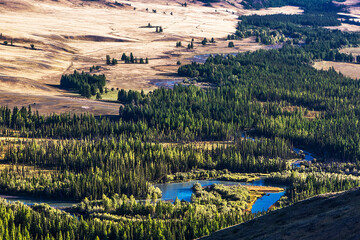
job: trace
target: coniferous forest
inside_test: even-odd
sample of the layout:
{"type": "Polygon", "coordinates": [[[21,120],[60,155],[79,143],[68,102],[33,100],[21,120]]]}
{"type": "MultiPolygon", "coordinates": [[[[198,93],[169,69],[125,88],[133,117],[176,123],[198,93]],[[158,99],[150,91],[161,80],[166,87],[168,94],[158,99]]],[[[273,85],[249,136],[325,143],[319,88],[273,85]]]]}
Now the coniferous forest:
{"type": "MultiPolygon", "coordinates": [[[[171,88],[160,88],[148,93],[120,90],[118,94],[119,115],[112,118],[82,114],[41,115],[29,107],[16,108],[0,107],[0,149],[2,166],[0,170],[0,194],[39,198],[77,201],[75,206],[61,210],[52,208],[45,204],[27,206],[23,204],[0,201],[0,239],[192,239],[201,237],[223,228],[249,220],[267,212],[251,213],[251,207],[255,199],[265,193],[240,186],[214,185],[204,188],[198,184],[194,185],[191,201],[161,201],[162,193],[154,184],[193,179],[210,179],[214,178],[235,179],[250,175],[263,179],[266,184],[280,184],[286,186],[285,194],[273,208],[281,208],[318,194],[347,190],[360,186],[360,83],[333,70],[316,70],[311,64],[320,60],[356,63],[356,58],[349,54],[339,53],[341,48],[360,45],[360,34],[327,29],[322,26],[340,26],[336,12],[343,7],[326,0],[288,1],[243,1],[243,5],[248,8],[258,8],[291,5],[299,6],[305,11],[304,15],[240,16],[233,37],[239,39],[255,36],[259,43],[267,45],[281,44],[282,48],[225,55],[211,55],[204,64],[194,63],[178,67],[178,75],[194,80],[199,84],[179,84],[171,88]],[[295,153],[294,146],[315,153],[316,159],[304,161],[303,153],[295,153]]],[[[61,88],[74,90],[88,98],[102,91],[106,84],[106,76],[75,72],[61,77],[61,88]]]]}

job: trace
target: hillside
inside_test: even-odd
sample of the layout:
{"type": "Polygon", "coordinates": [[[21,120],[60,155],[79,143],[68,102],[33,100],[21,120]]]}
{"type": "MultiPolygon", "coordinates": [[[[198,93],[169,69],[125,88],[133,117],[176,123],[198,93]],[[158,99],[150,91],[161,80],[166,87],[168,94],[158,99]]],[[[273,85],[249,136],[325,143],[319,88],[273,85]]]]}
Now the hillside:
{"type": "Polygon", "coordinates": [[[222,230],[216,232],[207,237],[201,238],[205,240],[220,239],[224,240],[229,239],[249,239],[256,240],[265,239],[269,240],[292,239],[308,239],[317,240],[324,239],[328,240],[333,239],[359,239],[360,229],[360,188],[346,192],[334,194],[326,194],[317,196],[297,203],[289,207],[278,210],[245,223],[222,230]]]}

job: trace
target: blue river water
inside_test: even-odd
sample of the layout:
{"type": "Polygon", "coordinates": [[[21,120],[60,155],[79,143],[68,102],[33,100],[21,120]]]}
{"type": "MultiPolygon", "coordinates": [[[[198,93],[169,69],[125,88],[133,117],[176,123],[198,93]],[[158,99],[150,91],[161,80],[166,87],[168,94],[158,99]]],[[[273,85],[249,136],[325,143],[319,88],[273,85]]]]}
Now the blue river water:
{"type": "Polygon", "coordinates": [[[12,203],[12,202],[16,202],[18,201],[23,203],[27,205],[42,204],[42,203],[47,204],[52,207],[55,208],[61,209],[65,208],[69,208],[78,203],[78,202],[65,201],[55,200],[51,200],[39,198],[35,198],[19,196],[4,195],[0,195],[0,198],[3,198],[7,200],[5,201],[12,203]]]}
{"type": "MultiPolygon", "coordinates": [[[[240,184],[244,185],[265,186],[264,181],[262,180],[247,183],[215,180],[199,180],[199,181],[194,180],[194,181],[183,182],[179,183],[172,183],[156,184],[155,186],[160,188],[163,194],[161,199],[167,201],[175,201],[176,197],[180,200],[191,201],[192,191],[192,186],[197,182],[198,182],[203,186],[209,186],[213,184],[236,185],[240,184]]],[[[285,193],[286,192],[272,193],[268,193],[262,197],[257,200],[254,204],[252,208],[252,212],[254,213],[268,210],[271,206],[279,200],[285,193]]],[[[306,161],[311,161],[314,159],[314,155],[311,153],[294,147],[293,149],[297,154],[303,153],[303,159],[293,163],[293,167],[300,167],[300,162],[305,160],[306,161]]],[[[255,141],[255,138],[252,137],[243,133],[241,137],[250,140],[255,141]]],[[[284,186],[278,186],[279,187],[287,188],[284,186]]],[[[271,186],[277,186],[277,185],[272,184],[271,186]]]]}
{"type": "MultiPolygon", "coordinates": [[[[175,201],[176,197],[180,200],[191,201],[192,189],[191,189],[196,182],[200,183],[203,187],[212,185],[213,184],[236,185],[246,185],[261,186],[265,186],[263,179],[252,182],[248,182],[246,183],[242,182],[238,182],[215,180],[200,180],[196,181],[196,180],[192,181],[177,183],[171,183],[157,184],[153,186],[159,187],[163,194],[161,200],[170,201],[175,201]]],[[[267,193],[262,197],[257,200],[254,204],[252,208],[252,212],[254,213],[268,210],[271,206],[279,200],[285,193],[285,191],[277,193],[267,193]]],[[[278,186],[281,187],[285,186],[278,186]]]]}
{"type": "MultiPolygon", "coordinates": [[[[198,180],[176,183],[171,183],[155,184],[154,187],[159,187],[162,192],[162,196],[161,200],[168,201],[173,201],[177,198],[180,200],[191,201],[192,192],[192,188],[195,183],[199,182],[203,187],[208,186],[215,184],[234,185],[245,185],[262,186],[266,186],[263,179],[251,182],[239,182],[216,180],[198,180]]],[[[52,207],[61,209],[71,207],[78,202],[48,200],[37,198],[24,197],[18,196],[0,195],[0,198],[4,198],[9,202],[19,201],[25,204],[29,205],[45,203],[52,207]]],[[[266,211],[282,197],[285,193],[285,191],[277,193],[267,193],[256,201],[253,205],[252,210],[253,213],[264,211],[266,211]]],[[[294,147],[293,149],[297,154],[302,153],[303,159],[292,164],[295,167],[300,167],[300,162],[305,160],[306,161],[310,161],[314,159],[314,157],[312,153],[294,147]]],[[[255,141],[255,138],[244,133],[242,133],[242,138],[250,140],[255,141]]],[[[271,186],[286,188],[286,186],[280,186],[275,184],[271,184],[271,186]]]]}

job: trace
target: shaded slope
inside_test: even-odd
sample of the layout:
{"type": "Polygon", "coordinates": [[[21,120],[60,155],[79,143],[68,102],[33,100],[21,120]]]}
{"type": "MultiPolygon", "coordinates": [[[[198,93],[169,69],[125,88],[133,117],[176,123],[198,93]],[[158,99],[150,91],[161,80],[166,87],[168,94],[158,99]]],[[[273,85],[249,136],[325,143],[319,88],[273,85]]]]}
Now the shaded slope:
{"type": "Polygon", "coordinates": [[[229,239],[264,239],[268,240],[293,239],[320,239],[327,239],[325,240],[338,239],[344,240],[349,239],[360,239],[360,188],[342,193],[320,195],[297,203],[289,207],[278,210],[248,222],[219,231],[202,239],[220,239],[224,240],[229,239]]]}

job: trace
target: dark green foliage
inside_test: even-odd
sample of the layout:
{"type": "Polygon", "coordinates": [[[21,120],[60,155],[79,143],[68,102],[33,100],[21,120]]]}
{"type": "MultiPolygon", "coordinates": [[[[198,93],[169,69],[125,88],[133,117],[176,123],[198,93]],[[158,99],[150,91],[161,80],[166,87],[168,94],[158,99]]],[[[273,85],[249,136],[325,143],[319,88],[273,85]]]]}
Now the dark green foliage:
{"type": "Polygon", "coordinates": [[[62,76],[60,82],[60,87],[61,87],[65,89],[73,89],[77,91],[83,96],[88,98],[92,96],[92,95],[96,95],[96,93],[98,89],[102,89],[105,85],[106,84],[106,80],[105,75],[92,75],[87,73],[81,72],[83,73],[79,73],[75,70],[73,74],[65,75],[62,76]]]}
{"type": "Polygon", "coordinates": [[[125,61],[127,57],[125,53],[123,53],[121,59],[123,61],[125,61]]]}
{"type": "Polygon", "coordinates": [[[208,42],[206,38],[205,37],[202,41],[202,45],[206,45],[208,42]]]}
{"type": "Polygon", "coordinates": [[[195,41],[191,41],[188,45],[188,49],[190,49],[194,48],[193,42],[195,41]]]}
{"type": "Polygon", "coordinates": [[[348,33],[334,30],[334,32],[323,28],[319,28],[316,26],[333,25],[338,25],[339,23],[336,16],[324,15],[309,15],[305,16],[299,15],[291,15],[293,16],[279,14],[281,15],[271,15],[262,17],[256,16],[244,16],[240,17],[241,21],[238,25],[235,35],[238,37],[243,38],[251,36],[257,36],[257,41],[268,45],[283,42],[287,39],[289,43],[293,42],[303,48],[307,52],[313,53],[312,59],[323,59],[328,60],[330,52],[338,53],[338,48],[349,45],[357,46],[359,39],[359,33],[348,33]]]}
{"type": "MultiPolygon", "coordinates": [[[[176,85],[170,89],[160,88],[148,93],[122,90],[118,91],[118,101],[122,104],[117,118],[95,117],[89,114],[73,115],[69,114],[42,116],[28,108],[16,108],[0,107],[0,133],[4,136],[19,136],[58,139],[54,140],[0,144],[0,150],[8,167],[0,171],[0,192],[60,199],[85,199],[72,210],[76,217],[42,206],[25,207],[20,204],[7,204],[0,201],[0,239],[194,239],[231,225],[250,219],[254,216],[244,212],[249,195],[247,190],[241,187],[214,186],[204,189],[199,185],[195,185],[191,203],[177,201],[173,204],[155,200],[161,195],[150,183],[184,179],[184,174],[189,177],[219,176],[230,171],[237,173],[235,179],[244,179],[240,173],[272,173],[267,181],[288,184],[287,194],[280,203],[285,205],[321,193],[346,190],[359,185],[359,178],[348,174],[359,175],[360,163],[360,108],[359,81],[347,78],[331,69],[327,71],[316,71],[310,64],[319,59],[354,62],[354,56],[340,53],[339,48],[359,44],[359,34],[326,30],[318,26],[334,26],[340,24],[333,13],[319,14],[320,9],[335,11],[337,7],[327,0],[321,0],[314,8],[315,0],[280,0],[258,1],[247,0],[244,4],[269,6],[293,3],[304,8],[306,15],[282,15],[241,17],[236,33],[228,36],[229,40],[255,36],[258,43],[283,45],[282,49],[223,56],[210,56],[204,65],[195,63],[179,67],[179,75],[191,78],[190,82],[206,82],[202,87],[176,85]],[[315,149],[319,155],[319,160],[306,163],[295,171],[290,171],[289,159],[300,157],[292,151],[292,143],[315,149]],[[220,141],[208,148],[199,147],[192,141],[220,141]],[[264,138],[248,139],[241,135],[245,131],[264,138]],[[138,203],[133,196],[149,199],[138,203]],[[317,111],[315,117],[309,118],[309,112],[317,111]]],[[[74,89],[87,97],[94,95],[100,100],[106,81],[105,76],[76,72],[62,76],[61,86],[67,89],[74,89]]],[[[126,63],[148,63],[148,59],[138,58],[124,53],[120,59],[126,63]]],[[[117,60],[106,56],[107,64],[116,64],[117,60]]],[[[187,48],[193,48],[193,39],[187,48]]],[[[90,71],[99,69],[93,65],[90,71]]],[[[224,175],[223,179],[232,179],[224,175]]]]}
{"type": "Polygon", "coordinates": [[[90,67],[89,71],[91,72],[95,70],[99,70],[100,68],[100,66],[98,66],[92,65],[94,66],[90,67]]]}
{"type": "Polygon", "coordinates": [[[265,181],[268,183],[273,183],[286,184],[290,186],[287,190],[286,194],[289,201],[285,204],[293,203],[311,197],[315,195],[322,194],[330,192],[337,192],[351,189],[360,185],[360,178],[349,175],[331,173],[317,172],[305,172],[289,171],[285,171],[287,172],[271,174],[273,175],[265,181]]]}
{"type": "Polygon", "coordinates": [[[355,161],[359,159],[357,125],[358,112],[357,108],[359,100],[357,92],[360,86],[358,82],[338,74],[334,70],[326,71],[319,71],[308,65],[311,55],[307,56],[303,49],[289,46],[280,50],[262,51],[251,53],[240,54],[236,57],[229,55],[226,59],[219,56],[209,58],[205,65],[195,64],[179,67],[179,74],[192,77],[197,77],[197,81],[206,81],[215,83],[219,85],[231,86],[232,89],[248,89],[252,97],[264,102],[270,102],[285,101],[292,105],[305,107],[311,110],[323,111],[323,117],[313,120],[309,120],[303,117],[303,113],[297,112],[282,114],[280,109],[276,106],[270,117],[257,117],[257,130],[263,134],[280,136],[288,138],[295,142],[310,146],[319,146],[327,152],[331,152],[344,159],[355,161]]]}
{"type": "Polygon", "coordinates": [[[106,64],[109,65],[111,64],[111,60],[110,55],[106,55],[106,64]]]}
{"type": "Polygon", "coordinates": [[[115,196],[111,198],[104,198],[99,202],[93,202],[85,201],[81,203],[86,206],[85,213],[90,213],[98,204],[103,210],[106,205],[112,211],[116,203],[120,212],[129,213],[128,217],[124,218],[100,212],[91,218],[75,217],[71,215],[49,207],[45,205],[37,205],[29,207],[19,203],[10,204],[0,201],[0,236],[4,239],[63,239],[67,240],[78,239],[90,240],[107,239],[122,239],[126,240],[139,239],[152,239],[181,240],[198,238],[220,229],[226,227],[252,219],[254,215],[237,211],[233,211],[225,212],[220,214],[215,210],[203,215],[204,209],[203,205],[195,206],[179,202],[175,204],[160,202],[156,204],[149,204],[136,203],[134,199],[115,196]],[[169,218],[169,215],[173,216],[173,219],[167,220],[163,218],[169,218]],[[145,214],[150,212],[154,217],[153,218],[145,214]],[[132,216],[133,213],[140,213],[140,216],[132,216]]]}
{"type": "Polygon", "coordinates": [[[310,14],[294,15],[276,14],[274,15],[269,15],[261,16],[257,15],[245,16],[240,16],[238,20],[241,20],[243,25],[251,25],[261,27],[268,27],[272,29],[276,29],[285,26],[283,25],[288,25],[295,24],[309,26],[338,26],[342,23],[336,18],[338,17],[328,14],[310,14]]]}
{"type": "Polygon", "coordinates": [[[235,172],[261,172],[265,173],[284,170],[288,167],[285,160],[295,156],[286,142],[280,139],[269,140],[264,138],[259,141],[239,141],[235,145],[226,147],[218,147],[211,150],[196,149],[190,145],[169,147],[165,148],[158,144],[144,143],[138,140],[121,138],[108,140],[104,138],[96,141],[70,141],[42,143],[38,145],[35,141],[20,148],[10,146],[6,152],[4,162],[14,165],[22,164],[36,168],[54,169],[53,174],[49,176],[45,173],[34,174],[20,167],[0,172],[0,188],[1,192],[20,194],[24,193],[55,198],[76,199],[82,199],[86,197],[93,199],[100,199],[104,193],[107,197],[116,193],[145,197],[149,190],[148,181],[155,182],[166,179],[166,175],[178,172],[187,172],[194,168],[213,169],[228,169],[235,172]]]}
{"type": "Polygon", "coordinates": [[[341,9],[345,7],[340,5],[337,5],[330,0],[246,0],[241,2],[244,6],[244,7],[249,9],[254,8],[256,9],[272,7],[280,7],[289,5],[292,6],[296,6],[300,7],[304,9],[305,13],[327,13],[331,12],[335,13],[341,11],[341,9]]]}
{"type": "Polygon", "coordinates": [[[130,53],[130,56],[127,56],[124,52],[121,59],[122,60],[127,64],[136,64],[138,63],[143,64],[147,64],[148,62],[148,58],[145,59],[145,62],[143,58],[138,59],[137,57],[134,57],[133,53],[130,53]]]}

